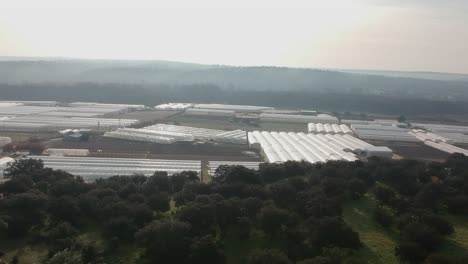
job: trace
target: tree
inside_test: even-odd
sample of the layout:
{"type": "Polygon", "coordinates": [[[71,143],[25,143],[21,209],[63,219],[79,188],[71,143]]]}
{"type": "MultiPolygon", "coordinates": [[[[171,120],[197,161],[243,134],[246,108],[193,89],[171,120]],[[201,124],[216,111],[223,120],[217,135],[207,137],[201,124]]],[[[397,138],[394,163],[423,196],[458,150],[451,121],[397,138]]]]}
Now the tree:
{"type": "Polygon", "coordinates": [[[256,250],[251,253],[248,258],[247,263],[250,264],[292,264],[293,262],[289,259],[285,253],[279,250],[275,249],[266,249],[262,250],[256,250]]]}
{"type": "Polygon", "coordinates": [[[406,241],[406,240],[399,243],[395,250],[395,255],[399,257],[401,261],[406,261],[412,263],[420,263],[427,257],[428,253],[421,245],[416,242],[410,241],[406,241]]]}
{"type": "Polygon", "coordinates": [[[73,224],[77,224],[81,215],[81,211],[77,203],[76,199],[70,196],[64,196],[60,197],[52,197],[49,202],[49,206],[48,211],[55,222],[63,222],[61,221],[69,222],[73,224]]]}
{"type": "Polygon", "coordinates": [[[147,202],[148,206],[152,209],[159,213],[160,212],[164,212],[168,210],[169,210],[170,206],[169,201],[169,197],[167,193],[161,192],[156,192],[148,197],[147,202]]]}
{"type": "Polygon", "coordinates": [[[256,171],[247,168],[243,166],[235,166],[223,165],[216,168],[214,180],[218,182],[232,183],[239,182],[237,183],[253,184],[257,184],[261,183],[260,178],[256,171]]]}
{"type": "Polygon", "coordinates": [[[243,211],[250,219],[254,219],[260,209],[261,209],[262,205],[262,201],[259,199],[255,197],[248,197],[248,198],[241,200],[241,206],[243,211]]]}
{"type": "Polygon", "coordinates": [[[437,215],[431,214],[426,214],[421,217],[421,222],[431,227],[439,233],[439,234],[444,235],[449,235],[453,233],[454,229],[452,225],[449,221],[442,217],[437,215]]]}
{"type": "Polygon", "coordinates": [[[124,241],[130,241],[132,240],[137,229],[136,225],[134,223],[131,218],[124,216],[120,216],[118,217],[114,217],[108,220],[105,224],[105,233],[106,233],[108,237],[115,237],[124,241]]]}
{"type": "Polygon", "coordinates": [[[393,215],[392,214],[388,208],[381,206],[377,206],[374,210],[373,214],[374,220],[382,226],[384,227],[388,227],[392,225],[394,221],[393,215]]]}
{"type": "Polygon", "coordinates": [[[149,207],[144,204],[136,204],[133,210],[134,218],[134,222],[137,226],[141,227],[152,220],[153,218],[153,213],[149,207]]]}
{"type": "Polygon", "coordinates": [[[167,172],[156,171],[153,175],[149,177],[143,185],[143,192],[148,196],[156,192],[164,192],[169,193],[171,190],[170,181],[167,172]]]}
{"type": "Polygon", "coordinates": [[[176,216],[178,220],[184,221],[190,223],[192,227],[192,231],[194,234],[201,235],[208,231],[215,222],[216,216],[215,204],[211,203],[212,202],[206,203],[192,202],[187,204],[178,211],[176,216]]]}
{"type": "Polygon", "coordinates": [[[42,223],[46,215],[45,211],[47,207],[47,198],[45,195],[37,193],[23,193],[12,195],[4,201],[4,208],[8,217],[8,234],[13,237],[19,237],[25,235],[31,227],[42,223]]]}
{"type": "Polygon", "coordinates": [[[188,257],[190,244],[191,239],[190,239],[189,235],[191,227],[188,223],[177,221],[153,221],[137,232],[136,239],[145,250],[145,256],[154,263],[184,263],[188,257]]]}
{"type": "Polygon", "coordinates": [[[398,122],[402,123],[406,123],[407,119],[406,116],[402,115],[400,115],[397,120],[398,122]]]}
{"type": "Polygon", "coordinates": [[[239,199],[230,198],[232,199],[227,199],[216,202],[215,210],[216,214],[216,222],[219,226],[223,235],[225,235],[230,226],[236,224],[236,220],[243,215],[241,209],[241,204],[239,199]]]}
{"type": "Polygon", "coordinates": [[[271,184],[269,187],[269,191],[271,195],[271,196],[277,205],[281,207],[286,208],[293,206],[295,202],[296,198],[296,193],[297,193],[294,187],[288,182],[278,182],[271,184]]]}
{"type": "Polygon", "coordinates": [[[10,166],[5,169],[4,173],[4,177],[7,178],[14,178],[21,175],[27,175],[29,176],[34,174],[44,168],[44,165],[42,160],[29,159],[18,159],[20,160],[15,160],[10,166]]]}
{"type": "Polygon", "coordinates": [[[432,210],[436,210],[437,209],[437,205],[440,199],[443,195],[443,185],[439,183],[428,183],[421,188],[417,194],[415,198],[416,202],[416,204],[422,207],[427,208],[432,210]]]}
{"type": "Polygon", "coordinates": [[[452,257],[441,255],[431,255],[427,257],[425,261],[425,264],[457,264],[457,263],[454,257],[452,257]]]}
{"type": "Polygon", "coordinates": [[[65,249],[65,250],[58,252],[52,256],[53,257],[45,261],[45,264],[84,264],[82,260],[82,256],[79,252],[68,250],[70,249],[65,249]]]}
{"type": "Polygon", "coordinates": [[[319,256],[309,259],[302,260],[297,262],[297,264],[333,264],[332,260],[330,258],[321,256],[319,256]]]}
{"type": "Polygon", "coordinates": [[[468,196],[466,195],[458,195],[456,196],[448,197],[445,202],[446,205],[449,212],[453,214],[464,214],[468,213],[468,196]]]}
{"type": "Polygon", "coordinates": [[[225,256],[221,246],[218,241],[214,240],[216,239],[210,235],[209,235],[198,238],[194,238],[190,247],[190,254],[188,260],[189,263],[198,264],[212,263],[214,264],[221,263],[225,263],[225,256]]]}
{"type": "Polygon", "coordinates": [[[408,241],[417,243],[419,245],[429,252],[434,251],[442,242],[442,238],[440,234],[428,225],[421,223],[412,222],[406,225],[401,232],[400,238],[404,241],[408,241]]]}
{"type": "Polygon", "coordinates": [[[274,236],[279,233],[286,230],[287,226],[291,225],[293,220],[292,215],[290,211],[284,209],[280,209],[272,205],[267,205],[261,209],[257,217],[262,228],[265,232],[271,236],[274,236]]]}
{"type": "Polygon", "coordinates": [[[357,199],[363,196],[366,191],[366,184],[361,180],[356,178],[352,178],[348,183],[348,188],[352,199],[357,199]]]}
{"type": "Polygon", "coordinates": [[[71,238],[77,235],[79,231],[70,224],[66,222],[63,222],[55,226],[49,231],[47,236],[51,241],[55,241],[61,239],[71,238]]]}
{"type": "Polygon", "coordinates": [[[244,240],[249,238],[252,227],[252,224],[248,217],[238,217],[233,225],[232,225],[230,230],[231,236],[236,237],[241,240],[244,240]]]}
{"type": "Polygon", "coordinates": [[[337,217],[324,217],[326,218],[316,220],[316,225],[312,231],[315,243],[318,248],[327,247],[338,247],[345,248],[358,249],[362,246],[361,242],[359,238],[359,234],[351,229],[343,220],[337,217]]]}
{"type": "Polygon", "coordinates": [[[16,149],[21,150],[29,150],[30,153],[34,155],[40,155],[44,152],[45,148],[40,142],[25,142],[27,143],[22,143],[16,146],[16,149]]]}
{"type": "Polygon", "coordinates": [[[178,192],[182,190],[184,186],[187,182],[198,182],[199,180],[197,173],[192,171],[183,171],[180,173],[173,174],[170,178],[170,181],[172,189],[172,192],[178,192]]]}
{"type": "Polygon", "coordinates": [[[33,187],[34,183],[31,178],[25,175],[19,175],[9,180],[4,182],[0,187],[0,192],[8,194],[21,193],[26,192],[32,187],[33,187]]]}
{"type": "Polygon", "coordinates": [[[396,195],[394,191],[386,187],[380,186],[376,186],[374,190],[374,193],[377,200],[383,205],[390,205],[392,202],[396,197],[396,195]]]}

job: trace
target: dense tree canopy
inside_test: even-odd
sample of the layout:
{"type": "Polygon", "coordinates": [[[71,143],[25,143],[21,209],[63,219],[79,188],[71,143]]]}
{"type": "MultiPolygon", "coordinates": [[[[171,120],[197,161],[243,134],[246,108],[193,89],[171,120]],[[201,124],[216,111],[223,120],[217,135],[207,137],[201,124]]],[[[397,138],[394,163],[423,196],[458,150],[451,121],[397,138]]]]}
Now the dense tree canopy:
{"type": "Polygon", "coordinates": [[[159,172],[150,177],[139,176],[116,176],[86,184],[80,177],[45,168],[40,160],[17,160],[5,173],[10,180],[0,184],[0,239],[35,238],[28,241],[47,245],[48,257],[44,263],[99,263],[128,247],[136,249],[134,260],[139,263],[225,263],[229,254],[228,245],[248,243],[249,247],[235,257],[240,263],[352,263],[355,253],[363,247],[359,236],[343,219],[342,206],[345,201],[360,199],[365,195],[375,198],[374,220],[384,228],[398,231],[395,253],[401,260],[414,263],[456,263],[461,260],[449,257],[451,262],[444,262],[446,257],[435,254],[455,231],[445,214],[467,214],[468,205],[468,157],[453,154],[446,162],[440,164],[372,159],[367,162],[335,162],[312,164],[301,162],[287,162],[283,164],[262,164],[257,171],[238,166],[223,166],[216,171],[214,179],[208,184],[199,182],[195,172],[185,172],[171,176],[159,172]],[[91,228],[98,231],[105,243],[99,246],[81,238],[91,228]]]}

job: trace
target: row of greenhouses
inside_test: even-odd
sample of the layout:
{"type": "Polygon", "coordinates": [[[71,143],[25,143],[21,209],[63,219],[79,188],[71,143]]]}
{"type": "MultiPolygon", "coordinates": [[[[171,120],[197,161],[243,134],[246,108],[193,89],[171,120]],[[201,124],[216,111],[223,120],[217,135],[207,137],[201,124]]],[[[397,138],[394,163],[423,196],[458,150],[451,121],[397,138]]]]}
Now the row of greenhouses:
{"type": "Polygon", "coordinates": [[[452,145],[453,141],[453,140],[437,134],[423,130],[419,129],[415,129],[410,132],[410,133],[420,140],[425,144],[429,146],[450,154],[456,153],[460,153],[464,154],[468,156],[468,150],[452,145]]]}
{"type": "Polygon", "coordinates": [[[304,134],[306,133],[254,131],[249,133],[249,145],[260,148],[268,162],[303,161],[307,161],[313,163],[320,162],[324,162],[332,160],[340,160],[353,161],[358,159],[355,153],[361,153],[368,147],[373,146],[365,142],[349,135],[329,134],[304,134]]]}
{"type": "Polygon", "coordinates": [[[309,123],[308,126],[308,131],[309,133],[320,134],[353,134],[352,130],[346,125],[344,124],[338,124],[318,123],[309,123]]]}
{"type": "Polygon", "coordinates": [[[357,137],[361,139],[368,140],[393,141],[400,142],[420,142],[414,135],[409,133],[410,129],[406,128],[401,128],[397,126],[384,125],[368,124],[352,124],[351,128],[357,137]]]}
{"type": "Polygon", "coordinates": [[[106,132],[104,135],[105,137],[136,141],[150,142],[154,143],[167,144],[171,144],[180,141],[194,141],[194,136],[186,134],[177,132],[165,131],[160,131],[148,129],[143,129],[122,128],[114,131],[106,132]]]}
{"type": "Polygon", "coordinates": [[[0,101],[0,131],[23,132],[39,132],[52,131],[71,128],[71,129],[84,128],[101,129],[105,131],[121,127],[126,127],[138,122],[138,120],[131,119],[109,118],[102,117],[108,115],[113,116],[144,108],[144,106],[140,105],[108,104],[79,102],[66,104],[61,104],[56,102],[40,101],[19,101],[15,102],[5,101],[0,101]]]}
{"type": "Polygon", "coordinates": [[[88,128],[97,130],[106,131],[122,127],[127,127],[140,121],[133,119],[100,118],[90,117],[67,117],[45,116],[39,116],[32,115],[28,116],[19,116],[0,120],[0,131],[23,131],[28,132],[53,131],[57,131],[65,129],[71,129],[88,128]]]}
{"type": "Polygon", "coordinates": [[[426,141],[441,142],[450,143],[454,142],[452,140],[447,138],[424,130],[418,129],[413,129],[413,130],[409,132],[409,133],[413,135],[420,140],[424,142],[426,141]]]}
{"type": "Polygon", "coordinates": [[[424,144],[450,154],[459,153],[463,154],[467,156],[468,156],[468,150],[443,142],[425,141],[424,140],[424,144]]]}
{"type": "Polygon", "coordinates": [[[323,114],[315,115],[301,115],[285,114],[263,113],[259,115],[260,117],[260,121],[263,122],[269,122],[292,123],[337,123],[339,122],[337,118],[332,116],[323,114]]]}
{"type": "Polygon", "coordinates": [[[246,144],[246,132],[242,130],[225,131],[223,130],[209,129],[183,126],[160,124],[149,126],[141,129],[123,128],[113,131],[104,133],[104,136],[114,138],[137,141],[141,141],[165,144],[170,144],[182,141],[207,141],[212,140],[212,141],[237,144],[246,144]]]}
{"type": "Polygon", "coordinates": [[[137,159],[115,158],[81,157],[66,157],[44,156],[28,156],[28,158],[36,159],[40,159],[44,162],[44,166],[54,169],[65,171],[74,175],[81,176],[87,181],[92,181],[98,178],[104,178],[119,175],[131,175],[138,174],[147,176],[151,176],[157,171],[162,171],[166,172],[170,175],[184,171],[194,171],[200,174],[201,168],[201,161],[197,160],[172,160],[150,159],[137,159]]]}
{"type": "Polygon", "coordinates": [[[166,104],[161,104],[154,107],[157,110],[184,110],[193,107],[193,104],[185,103],[164,103],[166,104]]]}

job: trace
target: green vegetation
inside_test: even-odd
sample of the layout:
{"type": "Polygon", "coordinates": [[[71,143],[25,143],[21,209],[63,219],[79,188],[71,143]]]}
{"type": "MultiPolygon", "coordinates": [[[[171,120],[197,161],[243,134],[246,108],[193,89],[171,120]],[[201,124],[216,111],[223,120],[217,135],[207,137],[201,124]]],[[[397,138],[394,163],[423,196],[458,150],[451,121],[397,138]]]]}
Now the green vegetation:
{"type": "Polygon", "coordinates": [[[380,264],[398,263],[398,260],[394,253],[397,242],[398,234],[396,230],[388,230],[379,225],[373,218],[373,214],[372,210],[376,205],[376,201],[368,193],[360,199],[344,204],[343,210],[343,215],[344,219],[355,231],[359,233],[362,242],[364,246],[358,253],[356,257],[359,261],[359,263],[380,264]]]}
{"type": "Polygon", "coordinates": [[[367,162],[330,162],[323,164],[288,162],[281,164],[262,164],[257,172],[240,166],[220,166],[209,183],[201,182],[194,172],[185,172],[170,176],[159,171],[150,177],[138,176],[117,176],[88,183],[73,175],[43,167],[42,160],[19,160],[4,172],[10,180],[0,185],[0,258],[13,263],[77,264],[132,263],[213,263],[284,264],[297,263],[348,264],[361,263],[376,264],[405,263],[418,264],[467,263],[468,253],[468,158],[462,155],[452,155],[445,163],[424,163],[408,160],[399,161],[372,159],[367,162]]]}

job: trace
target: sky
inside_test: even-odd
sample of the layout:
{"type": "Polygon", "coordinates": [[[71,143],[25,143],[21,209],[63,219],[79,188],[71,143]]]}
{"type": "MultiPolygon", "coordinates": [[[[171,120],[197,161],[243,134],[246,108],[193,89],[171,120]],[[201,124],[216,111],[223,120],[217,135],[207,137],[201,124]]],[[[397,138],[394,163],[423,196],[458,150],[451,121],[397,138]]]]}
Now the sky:
{"type": "Polygon", "coordinates": [[[172,0],[132,1],[106,0],[0,0],[0,56],[23,56],[64,57],[98,59],[129,59],[162,60],[245,66],[260,65],[323,68],[445,72],[468,73],[468,0],[254,0],[172,0]]]}

